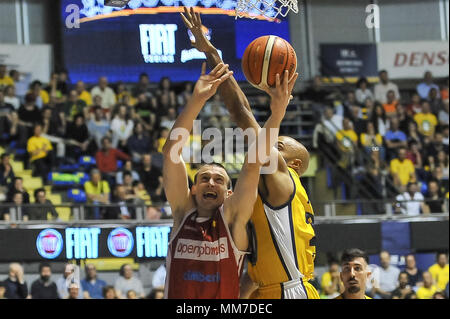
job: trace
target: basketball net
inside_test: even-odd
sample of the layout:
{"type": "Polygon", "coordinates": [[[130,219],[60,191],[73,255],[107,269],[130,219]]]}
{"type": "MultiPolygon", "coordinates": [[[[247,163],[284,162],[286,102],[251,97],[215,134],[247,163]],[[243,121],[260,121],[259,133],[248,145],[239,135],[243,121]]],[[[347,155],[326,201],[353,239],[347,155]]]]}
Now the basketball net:
{"type": "Polygon", "coordinates": [[[298,7],[297,0],[237,0],[236,10],[236,18],[240,18],[245,17],[249,18],[254,19],[259,15],[272,19],[274,19],[279,16],[286,17],[290,10],[291,11],[298,14],[298,7]]]}

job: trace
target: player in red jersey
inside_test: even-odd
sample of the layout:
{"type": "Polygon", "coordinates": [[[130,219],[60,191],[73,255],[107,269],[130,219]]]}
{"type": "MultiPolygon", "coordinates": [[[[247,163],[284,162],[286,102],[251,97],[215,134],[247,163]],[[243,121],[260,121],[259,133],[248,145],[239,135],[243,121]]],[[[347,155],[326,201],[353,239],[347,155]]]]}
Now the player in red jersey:
{"type": "Polygon", "coordinates": [[[281,80],[278,75],[276,88],[270,89],[272,113],[263,128],[272,133],[265,136],[258,131],[256,140],[249,148],[249,153],[254,151],[253,163],[246,157],[233,193],[230,178],[224,168],[217,164],[207,164],[202,166],[196,174],[193,187],[189,189],[186,167],[181,155],[182,147],[186,142],[193,127],[193,123],[206,101],[216,93],[217,87],[232,75],[227,66],[220,62],[207,76],[205,72],[206,64],[202,65],[202,74],[196,84],[191,98],[177,119],[163,149],[164,158],[163,175],[165,192],[172,210],[173,226],[166,263],[167,271],[165,290],[165,298],[189,299],[198,298],[239,298],[239,283],[244,254],[248,247],[247,227],[257,196],[257,188],[261,165],[267,161],[277,159],[273,147],[278,137],[279,126],[284,116],[291,97],[291,92],[298,74],[289,81],[287,71],[281,80]]]}

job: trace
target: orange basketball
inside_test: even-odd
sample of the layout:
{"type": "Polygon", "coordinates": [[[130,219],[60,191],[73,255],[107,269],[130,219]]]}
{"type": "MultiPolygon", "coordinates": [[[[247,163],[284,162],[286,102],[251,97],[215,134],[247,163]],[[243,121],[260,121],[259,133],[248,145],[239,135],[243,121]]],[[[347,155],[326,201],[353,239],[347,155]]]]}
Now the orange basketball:
{"type": "Polygon", "coordinates": [[[280,74],[281,80],[285,70],[289,70],[289,79],[295,74],[297,66],[297,59],[295,51],[289,42],[277,36],[271,35],[260,37],[254,40],[247,46],[242,59],[242,70],[247,80],[254,86],[260,89],[267,87],[275,87],[276,73],[280,74]]]}

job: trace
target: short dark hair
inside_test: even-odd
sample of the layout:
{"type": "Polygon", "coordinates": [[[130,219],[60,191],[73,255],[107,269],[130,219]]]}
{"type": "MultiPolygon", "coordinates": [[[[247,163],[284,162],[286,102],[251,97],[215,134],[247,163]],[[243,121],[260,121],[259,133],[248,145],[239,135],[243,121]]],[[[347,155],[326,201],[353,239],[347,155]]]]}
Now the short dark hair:
{"type": "Polygon", "coordinates": [[[51,269],[51,267],[49,263],[43,262],[45,263],[40,263],[39,268],[39,274],[42,270],[42,269],[47,267],[51,269]]]}
{"type": "MultiPolygon", "coordinates": [[[[205,163],[200,167],[207,166],[212,166],[219,167],[223,169],[224,169],[227,174],[229,181],[228,179],[227,187],[228,189],[232,189],[232,184],[231,179],[226,169],[222,164],[214,162],[210,163],[205,163]]],[[[197,180],[198,172],[197,172],[194,177],[194,184],[198,183],[197,182],[197,180]]]]}
{"type": "Polygon", "coordinates": [[[445,255],[447,258],[447,252],[443,251],[438,251],[440,252],[437,252],[436,256],[436,260],[438,260],[441,255],[445,255]]]}
{"type": "Polygon", "coordinates": [[[366,252],[357,248],[349,248],[351,249],[346,249],[343,253],[341,257],[341,264],[346,263],[344,262],[349,262],[355,259],[356,258],[362,258],[367,262],[365,263],[369,264],[369,258],[366,252]]]}
{"type": "Polygon", "coordinates": [[[34,197],[36,201],[37,199],[37,194],[40,192],[44,192],[45,195],[46,191],[44,188],[39,188],[35,190],[34,193],[34,197]]]}
{"type": "Polygon", "coordinates": [[[4,152],[6,153],[1,154],[0,159],[1,160],[2,160],[6,157],[9,157],[10,155],[11,154],[4,152]]]}
{"type": "Polygon", "coordinates": [[[408,278],[409,280],[409,275],[406,271],[402,271],[399,273],[399,277],[398,277],[399,279],[401,275],[406,275],[408,278]]]}

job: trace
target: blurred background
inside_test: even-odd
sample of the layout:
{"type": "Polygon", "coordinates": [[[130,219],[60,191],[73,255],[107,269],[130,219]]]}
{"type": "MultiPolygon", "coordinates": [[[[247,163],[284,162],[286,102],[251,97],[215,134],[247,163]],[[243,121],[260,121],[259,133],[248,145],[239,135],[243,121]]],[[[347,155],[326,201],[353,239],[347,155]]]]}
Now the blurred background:
{"type": "MultiPolygon", "coordinates": [[[[189,98],[204,56],[191,47],[188,33],[179,16],[183,5],[196,6],[201,13],[205,30],[247,95],[257,120],[263,124],[268,115],[269,97],[247,83],[240,67],[242,55],[248,44],[260,35],[274,34],[288,40],[297,52],[299,76],[294,97],[280,131],[301,141],[310,151],[310,165],[302,180],[314,208],[317,251],[315,283],[323,298],[331,298],[339,292],[338,266],[335,262],[345,248],[355,247],[368,251],[373,269],[397,268],[408,273],[408,283],[415,293],[407,297],[432,298],[438,290],[448,294],[448,229],[449,127],[448,70],[449,0],[299,0],[299,13],[273,19],[263,17],[234,19],[235,1],[185,1],[131,0],[125,8],[106,7],[103,0],[5,0],[0,2],[0,242],[0,294],[4,291],[7,298],[31,297],[34,285],[35,296],[51,298],[39,283],[49,266],[61,299],[70,296],[92,298],[115,297],[127,298],[127,292],[133,290],[139,298],[160,296],[165,274],[164,264],[171,224],[171,213],[164,194],[162,180],[162,147],[177,116],[189,98]],[[27,284],[13,293],[7,280],[22,276],[27,284]],[[67,286],[69,276],[76,276],[80,283],[78,288],[67,286]],[[46,149],[36,149],[37,141],[44,141],[46,149]]],[[[202,128],[215,127],[223,130],[234,125],[218,94],[210,100],[201,112],[202,128]]],[[[225,161],[228,172],[235,180],[244,156],[234,152],[217,158],[225,161]]],[[[193,134],[182,155],[188,160],[208,142],[193,134]]],[[[390,298],[401,282],[378,278],[390,298]]],[[[191,182],[199,164],[186,164],[191,182]]]]}

